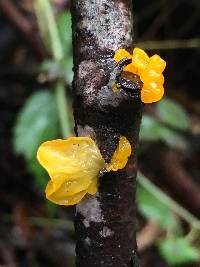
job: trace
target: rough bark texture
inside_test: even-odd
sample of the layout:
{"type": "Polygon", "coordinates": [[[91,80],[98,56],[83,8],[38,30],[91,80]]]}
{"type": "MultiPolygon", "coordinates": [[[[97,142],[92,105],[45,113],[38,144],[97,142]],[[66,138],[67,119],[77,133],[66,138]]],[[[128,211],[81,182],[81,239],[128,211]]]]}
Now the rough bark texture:
{"type": "Polygon", "coordinates": [[[121,47],[131,51],[133,47],[133,23],[132,0],[73,0],[71,8],[72,12],[73,34],[74,64],[74,77],[73,86],[75,102],[74,105],[75,131],[78,136],[90,136],[96,141],[103,156],[105,161],[109,162],[118,144],[120,135],[125,136],[131,142],[133,152],[125,169],[117,172],[103,173],[99,180],[99,188],[98,193],[94,196],[86,198],[76,206],[76,210],[75,227],[77,236],[76,257],[76,267],[109,267],[113,266],[118,267],[129,267],[138,266],[136,254],[135,227],[135,207],[134,203],[136,179],[136,157],[138,142],[138,136],[141,117],[142,105],[140,99],[140,89],[133,94],[124,90],[114,93],[112,89],[114,70],[116,65],[113,59],[114,52],[121,47]]]}

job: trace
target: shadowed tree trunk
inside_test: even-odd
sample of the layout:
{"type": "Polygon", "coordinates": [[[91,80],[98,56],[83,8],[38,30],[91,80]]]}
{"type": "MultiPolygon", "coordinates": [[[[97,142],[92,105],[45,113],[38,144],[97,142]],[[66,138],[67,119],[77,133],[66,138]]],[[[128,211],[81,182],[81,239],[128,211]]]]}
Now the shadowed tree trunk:
{"type": "Polygon", "coordinates": [[[105,173],[100,175],[98,193],[94,196],[86,198],[76,206],[75,227],[77,236],[76,257],[76,267],[133,267],[137,266],[136,241],[135,210],[136,164],[136,156],[138,144],[138,138],[141,116],[142,104],[140,100],[140,87],[135,80],[135,93],[133,94],[125,90],[121,90],[115,94],[112,90],[112,86],[116,78],[116,65],[113,58],[114,52],[120,48],[125,48],[132,52],[133,46],[133,13],[131,0],[73,0],[71,9],[72,15],[74,62],[74,74],[73,89],[75,101],[74,105],[75,131],[78,136],[90,136],[95,140],[106,162],[109,162],[118,144],[120,135],[124,136],[130,141],[132,148],[132,154],[125,169],[115,172],[105,173]]]}

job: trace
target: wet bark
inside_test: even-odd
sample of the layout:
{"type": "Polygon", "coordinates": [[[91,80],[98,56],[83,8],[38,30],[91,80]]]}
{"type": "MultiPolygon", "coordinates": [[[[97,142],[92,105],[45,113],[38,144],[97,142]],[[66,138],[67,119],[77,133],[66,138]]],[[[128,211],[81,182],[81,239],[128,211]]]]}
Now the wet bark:
{"type": "Polygon", "coordinates": [[[98,193],[94,196],[86,198],[76,206],[75,227],[77,236],[76,255],[76,267],[83,267],[117,267],[131,267],[138,266],[136,250],[135,199],[136,175],[137,167],[136,160],[142,105],[140,99],[140,86],[135,82],[135,94],[121,89],[117,92],[111,91],[114,83],[116,65],[113,58],[114,52],[120,48],[125,48],[130,51],[133,49],[133,13],[131,0],[73,0],[71,9],[72,13],[74,66],[74,74],[73,89],[75,102],[74,103],[75,131],[78,136],[90,136],[95,140],[106,162],[109,162],[118,144],[120,135],[124,136],[130,141],[132,148],[132,154],[125,169],[115,172],[105,173],[100,175],[98,193]]]}

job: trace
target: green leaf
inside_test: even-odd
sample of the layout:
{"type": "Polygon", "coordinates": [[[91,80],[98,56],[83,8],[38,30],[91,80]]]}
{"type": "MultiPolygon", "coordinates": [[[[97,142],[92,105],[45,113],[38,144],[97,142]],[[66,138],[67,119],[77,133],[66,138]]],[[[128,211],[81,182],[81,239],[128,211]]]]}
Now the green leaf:
{"type": "Polygon", "coordinates": [[[165,259],[169,264],[171,266],[181,265],[184,264],[189,263],[196,262],[200,260],[200,255],[198,251],[186,238],[180,237],[175,237],[173,238],[165,239],[159,242],[158,245],[160,253],[165,259]]]}
{"type": "Polygon", "coordinates": [[[161,140],[166,143],[166,144],[174,149],[183,150],[187,150],[188,148],[188,144],[186,139],[180,134],[179,134],[172,130],[164,126],[161,126],[159,130],[160,140],[161,140]]]}
{"type": "MultiPolygon", "coordinates": [[[[45,189],[47,185],[49,178],[46,170],[37,162],[36,158],[32,158],[34,159],[29,160],[27,164],[28,169],[34,176],[37,184],[44,197],[44,195],[45,189]]],[[[46,201],[46,207],[48,215],[48,216],[52,217],[55,216],[56,212],[57,212],[58,206],[51,202],[47,200],[46,201]]]]}
{"type": "Polygon", "coordinates": [[[157,109],[159,113],[159,115],[162,121],[170,126],[174,127],[175,129],[184,130],[188,130],[190,126],[190,122],[189,118],[187,114],[181,105],[176,102],[175,101],[168,98],[165,98],[157,104],[157,109]]]}
{"type": "Polygon", "coordinates": [[[58,125],[58,119],[57,108],[54,95],[50,92],[44,90],[35,93],[30,96],[27,100],[22,109],[18,115],[15,127],[14,128],[14,133],[13,137],[14,149],[17,154],[22,154],[25,158],[27,162],[27,169],[33,174],[40,189],[43,192],[46,186],[48,180],[48,176],[46,171],[40,166],[36,159],[36,152],[38,148],[41,143],[47,140],[55,139],[58,135],[59,128],[58,125]]]}
{"type": "Polygon", "coordinates": [[[17,118],[16,124],[14,128],[14,149],[16,153],[21,154],[28,160],[36,157],[36,152],[39,145],[44,141],[56,138],[58,134],[58,121],[57,108],[54,96],[51,92],[45,91],[40,91],[31,95],[27,100],[25,104],[19,114],[17,118]]]}
{"type": "Polygon", "coordinates": [[[39,66],[39,67],[38,71],[41,72],[49,73],[48,72],[55,66],[53,65],[58,63],[51,59],[45,59],[39,66]]]}
{"type": "Polygon", "coordinates": [[[47,212],[49,217],[54,218],[55,218],[55,216],[57,212],[59,206],[55,204],[54,203],[49,201],[48,199],[46,202],[46,206],[47,212]]]}
{"type": "Polygon", "coordinates": [[[71,56],[72,54],[72,28],[71,17],[71,13],[68,11],[64,11],[60,13],[57,19],[57,23],[58,29],[59,34],[63,49],[65,55],[71,56]]]}
{"type": "Polygon", "coordinates": [[[161,141],[165,143],[167,145],[173,148],[180,150],[187,150],[188,148],[188,144],[185,138],[180,134],[163,125],[158,121],[154,118],[148,115],[144,115],[142,121],[140,136],[141,141],[147,141],[152,142],[161,141]]]}
{"type": "Polygon", "coordinates": [[[149,219],[155,220],[161,227],[166,228],[172,228],[174,229],[177,225],[177,223],[171,211],[168,207],[152,194],[139,184],[137,191],[137,195],[138,207],[141,214],[145,217],[149,219]]]}
{"type": "Polygon", "coordinates": [[[148,115],[144,115],[142,119],[142,121],[140,133],[140,139],[143,141],[159,141],[160,139],[160,128],[161,126],[158,121],[154,118],[148,115]]]}

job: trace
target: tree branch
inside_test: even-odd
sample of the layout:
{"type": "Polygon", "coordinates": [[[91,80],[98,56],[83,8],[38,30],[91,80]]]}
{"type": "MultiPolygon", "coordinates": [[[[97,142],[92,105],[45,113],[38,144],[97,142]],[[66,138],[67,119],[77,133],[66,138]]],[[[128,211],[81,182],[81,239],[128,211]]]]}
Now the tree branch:
{"type": "Polygon", "coordinates": [[[96,267],[107,266],[130,267],[137,266],[135,234],[136,230],[135,221],[135,206],[134,202],[136,182],[136,158],[138,143],[138,137],[142,111],[142,104],[140,100],[140,85],[135,81],[136,94],[132,94],[123,90],[117,93],[112,92],[112,87],[117,68],[113,58],[114,52],[120,48],[125,48],[130,51],[133,47],[133,21],[132,0],[73,0],[72,5],[73,44],[74,56],[74,75],[73,88],[75,101],[74,105],[75,131],[78,136],[90,136],[95,140],[106,162],[109,162],[118,144],[120,135],[124,136],[130,141],[132,148],[132,154],[125,169],[120,171],[102,174],[100,178],[99,191],[95,196],[86,198],[76,206],[75,228],[77,236],[76,256],[76,267],[96,267]]]}

